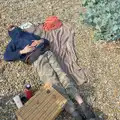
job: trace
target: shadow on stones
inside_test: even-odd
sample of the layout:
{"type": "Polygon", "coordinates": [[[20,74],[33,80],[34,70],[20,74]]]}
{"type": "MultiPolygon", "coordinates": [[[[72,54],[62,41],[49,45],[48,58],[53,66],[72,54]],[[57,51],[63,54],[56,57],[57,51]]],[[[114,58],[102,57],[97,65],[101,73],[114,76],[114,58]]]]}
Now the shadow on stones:
{"type": "Polygon", "coordinates": [[[15,96],[11,95],[9,96],[3,96],[5,97],[1,96],[0,97],[0,120],[16,120],[16,117],[15,112],[17,108],[13,101],[13,97],[15,96]]]}
{"type": "MultiPolygon", "coordinates": [[[[95,90],[93,86],[87,83],[86,83],[82,85],[78,88],[80,92],[80,94],[85,102],[90,105],[91,109],[92,107],[92,106],[96,99],[94,95],[95,90]]],[[[93,110],[96,116],[96,120],[107,120],[108,116],[107,115],[97,108],[93,108],[93,110]]]]}

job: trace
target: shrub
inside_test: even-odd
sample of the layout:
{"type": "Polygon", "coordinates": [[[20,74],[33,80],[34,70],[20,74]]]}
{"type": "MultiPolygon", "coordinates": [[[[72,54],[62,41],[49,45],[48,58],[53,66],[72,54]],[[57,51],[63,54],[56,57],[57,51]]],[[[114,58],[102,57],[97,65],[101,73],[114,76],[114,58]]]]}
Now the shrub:
{"type": "Polygon", "coordinates": [[[108,40],[106,41],[114,40],[118,40],[120,37],[120,0],[83,0],[83,7],[87,10],[81,13],[81,14],[84,22],[89,24],[90,25],[91,25],[96,29],[95,34],[95,36],[94,36],[96,40],[108,40]]]}

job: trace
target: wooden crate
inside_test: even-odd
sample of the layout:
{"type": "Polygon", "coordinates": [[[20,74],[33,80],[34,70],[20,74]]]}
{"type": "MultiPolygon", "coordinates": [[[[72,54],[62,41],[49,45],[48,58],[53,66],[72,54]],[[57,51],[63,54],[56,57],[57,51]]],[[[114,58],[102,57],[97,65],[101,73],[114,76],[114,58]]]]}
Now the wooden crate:
{"type": "Polygon", "coordinates": [[[49,90],[44,88],[45,87],[42,87],[22,108],[18,109],[18,112],[17,110],[16,114],[18,118],[18,120],[54,120],[63,109],[65,105],[67,102],[67,100],[60,94],[54,89],[51,87],[49,90]]]}

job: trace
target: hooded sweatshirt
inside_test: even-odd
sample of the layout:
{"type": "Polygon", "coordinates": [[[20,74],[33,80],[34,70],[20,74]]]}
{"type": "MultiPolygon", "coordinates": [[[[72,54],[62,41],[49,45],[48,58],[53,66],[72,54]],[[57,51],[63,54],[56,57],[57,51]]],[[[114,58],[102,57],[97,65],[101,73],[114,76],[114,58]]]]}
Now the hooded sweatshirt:
{"type": "MultiPolygon", "coordinates": [[[[29,53],[25,54],[20,54],[20,50],[24,49],[27,45],[31,45],[34,39],[35,40],[40,40],[40,37],[36,35],[32,34],[34,33],[30,33],[23,31],[22,30],[22,29],[18,27],[17,27],[11,31],[8,31],[8,33],[11,38],[11,40],[7,46],[4,54],[4,60],[9,61],[14,61],[18,60],[25,61],[26,58],[29,53]]],[[[38,47],[41,48],[42,51],[48,44],[49,46],[49,41],[45,39],[42,39],[45,41],[38,46],[38,47]]]]}

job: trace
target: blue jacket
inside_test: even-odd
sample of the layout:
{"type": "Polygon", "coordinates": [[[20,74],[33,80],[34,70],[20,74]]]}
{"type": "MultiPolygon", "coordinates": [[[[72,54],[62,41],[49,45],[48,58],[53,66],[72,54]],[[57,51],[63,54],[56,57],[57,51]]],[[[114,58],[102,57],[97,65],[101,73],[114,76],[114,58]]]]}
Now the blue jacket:
{"type": "MultiPolygon", "coordinates": [[[[18,52],[21,50],[25,48],[25,46],[30,45],[31,45],[33,41],[31,40],[39,40],[40,38],[40,37],[31,33],[29,33],[24,31],[23,32],[21,28],[17,27],[11,31],[8,31],[8,33],[11,38],[11,40],[7,46],[4,54],[4,60],[9,61],[13,61],[20,60],[24,61],[27,56],[27,54],[22,54],[22,55],[18,52]]],[[[44,42],[39,45],[38,47],[42,48],[41,49],[42,51],[45,47],[45,46],[49,44],[49,41],[45,39],[44,38],[44,42]]]]}

